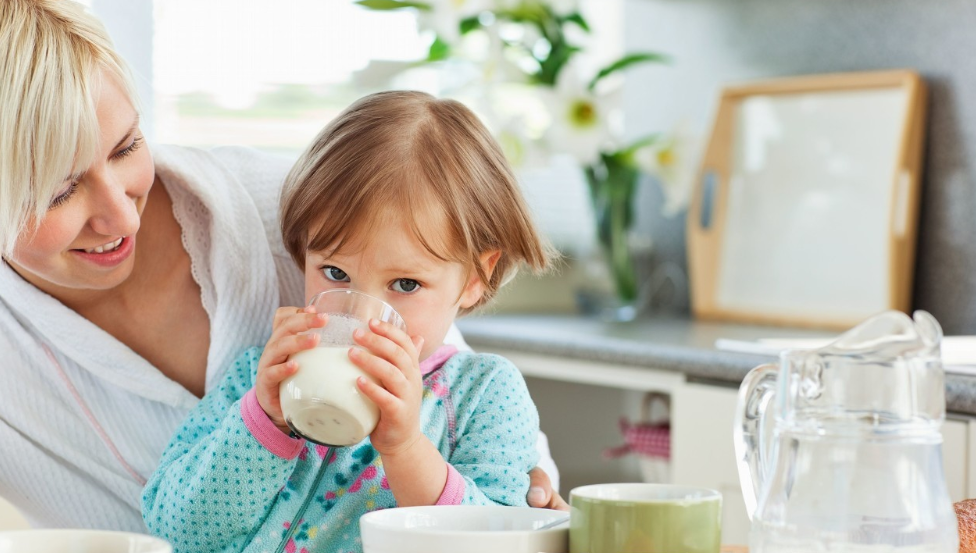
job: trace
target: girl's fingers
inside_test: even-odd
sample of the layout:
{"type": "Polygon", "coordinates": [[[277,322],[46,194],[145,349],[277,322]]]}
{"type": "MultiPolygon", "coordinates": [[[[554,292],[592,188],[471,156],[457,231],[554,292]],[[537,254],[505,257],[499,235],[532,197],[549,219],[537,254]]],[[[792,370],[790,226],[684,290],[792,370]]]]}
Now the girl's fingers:
{"type": "Polygon", "coordinates": [[[298,363],[292,360],[267,367],[258,377],[262,385],[266,386],[269,390],[276,390],[283,380],[293,375],[298,369],[298,363]]]}
{"type": "Polygon", "coordinates": [[[367,351],[356,348],[351,348],[349,356],[353,363],[373,378],[392,395],[403,400],[410,398],[415,387],[419,388],[420,384],[412,382],[402,370],[397,367],[367,351]]]}
{"type": "Polygon", "coordinates": [[[407,333],[388,322],[381,321],[377,319],[371,319],[369,322],[369,328],[377,335],[385,337],[393,342],[412,356],[416,357],[418,352],[413,341],[407,334],[407,333]]]}
{"type": "Polygon", "coordinates": [[[290,307],[279,307],[276,311],[273,318],[273,328],[277,328],[282,320],[287,317],[294,314],[300,312],[300,308],[290,307]]]}
{"type": "Polygon", "coordinates": [[[285,319],[294,315],[299,314],[304,312],[309,313],[315,313],[315,308],[311,306],[306,307],[281,307],[276,310],[273,320],[273,328],[275,328],[285,319]]]}
{"type": "MultiPolygon", "coordinates": [[[[367,349],[373,354],[383,359],[402,370],[409,370],[410,367],[414,367],[415,363],[412,358],[413,353],[413,344],[410,342],[410,349],[406,350],[396,341],[375,332],[368,332],[362,329],[358,329],[354,332],[353,336],[356,343],[367,349]]],[[[402,331],[396,330],[398,332],[406,336],[402,331]]]]}
{"type": "Polygon", "coordinates": [[[365,377],[357,377],[357,386],[364,395],[375,403],[383,414],[398,406],[398,398],[391,393],[386,389],[365,377]]]}
{"type": "Polygon", "coordinates": [[[353,347],[349,351],[349,356],[355,365],[377,380],[391,393],[398,396],[401,395],[403,386],[407,381],[402,371],[395,366],[384,359],[368,351],[353,347]]]}
{"type": "Polygon", "coordinates": [[[272,365],[282,363],[290,356],[300,352],[314,348],[318,345],[320,338],[319,334],[292,334],[270,341],[262,356],[265,365],[272,365]]]}
{"type": "Polygon", "coordinates": [[[279,321],[273,331],[271,340],[292,334],[297,334],[313,328],[321,328],[325,326],[328,318],[326,314],[316,313],[308,313],[302,312],[290,316],[279,321]]]}

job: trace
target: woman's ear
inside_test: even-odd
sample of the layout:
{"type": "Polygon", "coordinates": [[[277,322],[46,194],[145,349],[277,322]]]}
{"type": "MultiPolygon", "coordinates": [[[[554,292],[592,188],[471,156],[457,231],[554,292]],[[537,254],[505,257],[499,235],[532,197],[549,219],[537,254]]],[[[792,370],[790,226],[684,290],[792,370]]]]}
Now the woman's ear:
{"type": "MultiPolygon", "coordinates": [[[[485,284],[481,279],[477,271],[472,271],[461,295],[459,304],[462,309],[466,309],[475,305],[483,297],[485,290],[485,284]]],[[[487,279],[490,280],[496,267],[501,255],[500,250],[492,250],[482,254],[479,258],[479,262],[484,273],[487,279]]]]}

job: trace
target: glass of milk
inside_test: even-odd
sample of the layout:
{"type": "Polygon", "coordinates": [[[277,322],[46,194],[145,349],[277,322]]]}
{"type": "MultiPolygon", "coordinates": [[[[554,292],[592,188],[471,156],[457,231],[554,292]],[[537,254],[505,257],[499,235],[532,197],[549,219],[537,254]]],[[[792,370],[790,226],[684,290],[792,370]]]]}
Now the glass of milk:
{"type": "Polygon", "coordinates": [[[321,292],[308,302],[319,312],[329,315],[325,327],[308,331],[321,335],[318,346],[291,356],[298,364],[297,373],[282,382],[279,393],[282,411],[286,422],[293,432],[312,442],[329,446],[347,446],[357,444],[372,432],[380,418],[377,406],[360,392],[355,380],[360,376],[377,381],[353,364],[348,355],[349,348],[356,345],[351,334],[358,328],[368,329],[368,320],[373,319],[388,322],[405,331],[406,325],[398,313],[388,304],[377,298],[353,290],[344,289],[321,292]]]}

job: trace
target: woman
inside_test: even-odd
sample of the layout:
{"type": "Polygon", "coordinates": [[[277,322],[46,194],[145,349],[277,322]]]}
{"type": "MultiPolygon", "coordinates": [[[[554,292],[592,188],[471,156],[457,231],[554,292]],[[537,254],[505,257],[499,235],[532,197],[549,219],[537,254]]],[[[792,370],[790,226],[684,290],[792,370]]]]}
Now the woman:
{"type": "MultiPolygon", "coordinates": [[[[0,3],[0,148],[0,338],[3,383],[0,415],[0,494],[20,509],[34,525],[145,531],[139,511],[139,496],[167,441],[188,411],[245,347],[266,341],[274,311],[280,306],[302,304],[302,277],[283,248],[277,222],[277,195],[289,162],[240,147],[205,151],[155,146],[152,156],[141,134],[128,72],[99,22],[71,0],[5,0],[0,3]]],[[[537,468],[528,501],[534,505],[565,506],[537,468]]]]}

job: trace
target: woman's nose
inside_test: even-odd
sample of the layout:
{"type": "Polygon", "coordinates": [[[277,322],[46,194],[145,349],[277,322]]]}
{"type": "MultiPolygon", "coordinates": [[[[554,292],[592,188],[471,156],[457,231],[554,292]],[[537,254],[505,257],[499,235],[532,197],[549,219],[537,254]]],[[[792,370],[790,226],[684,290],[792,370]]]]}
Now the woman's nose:
{"type": "Polygon", "coordinates": [[[93,230],[104,236],[129,236],[135,234],[140,226],[140,215],[137,203],[138,198],[130,194],[124,183],[110,175],[101,177],[99,182],[93,187],[98,192],[90,196],[92,202],[90,223],[93,230]]]}

